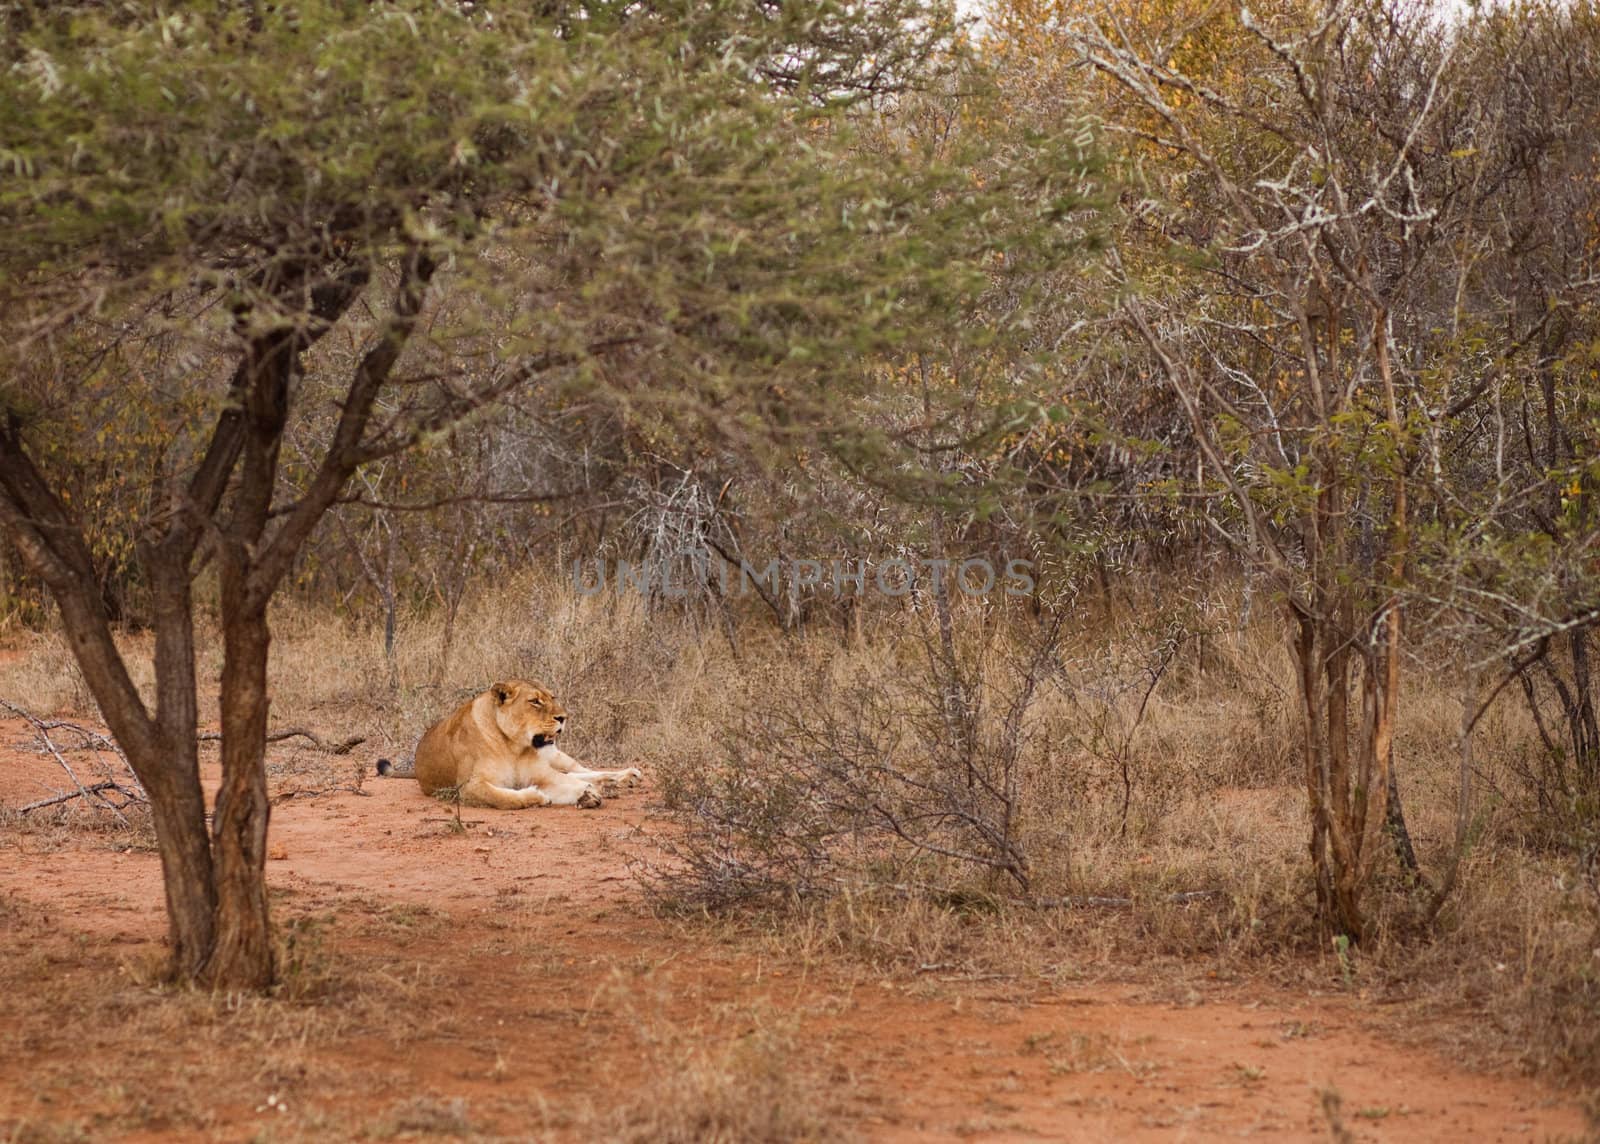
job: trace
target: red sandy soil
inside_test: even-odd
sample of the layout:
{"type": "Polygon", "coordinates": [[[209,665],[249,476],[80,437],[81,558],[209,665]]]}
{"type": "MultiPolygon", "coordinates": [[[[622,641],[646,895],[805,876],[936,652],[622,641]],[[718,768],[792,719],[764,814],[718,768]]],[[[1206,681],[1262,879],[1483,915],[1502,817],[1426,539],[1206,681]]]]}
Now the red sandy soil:
{"type": "MultiPolygon", "coordinates": [[[[319,779],[276,766],[269,875],[279,919],[322,919],[331,992],[310,1002],[273,1001],[287,1016],[199,1004],[149,984],[137,967],[157,962],[164,926],[158,860],[146,844],[127,850],[116,831],[0,827],[0,1139],[332,1139],[450,1132],[516,1138],[654,1137],[677,1071],[782,1030],[780,1067],[821,1110],[826,1131],[873,1140],[1327,1140],[1332,1134],[1324,1094],[1336,1091],[1341,1125],[1357,1140],[1541,1140],[1583,1138],[1586,1122],[1574,1099],[1526,1077],[1474,1073],[1430,1051],[1386,1041],[1371,1008],[1352,998],[1299,996],[1237,983],[1184,990],[1179,1004],[1155,984],[1073,987],[929,971],[888,974],[705,926],[680,925],[652,917],[624,857],[652,801],[648,787],[593,810],[467,811],[465,831],[450,828],[451,811],[403,780],[353,781],[362,759],[323,760],[319,779]],[[395,1115],[421,1099],[427,1117],[395,1115]]],[[[35,750],[23,723],[0,723],[0,805],[15,807],[65,786],[59,766],[35,750]]]]}

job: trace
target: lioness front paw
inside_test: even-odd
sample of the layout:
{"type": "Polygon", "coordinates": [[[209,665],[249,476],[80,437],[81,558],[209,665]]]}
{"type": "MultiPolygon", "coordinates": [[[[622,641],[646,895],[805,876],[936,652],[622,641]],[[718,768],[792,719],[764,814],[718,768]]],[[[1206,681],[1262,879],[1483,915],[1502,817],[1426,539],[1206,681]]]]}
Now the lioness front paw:
{"type": "Polygon", "coordinates": [[[585,788],[575,804],[580,808],[587,809],[599,808],[602,804],[602,798],[593,786],[585,788]]]}
{"type": "Polygon", "coordinates": [[[632,786],[642,781],[642,773],[638,767],[631,767],[623,771],[621,778],[628,786],[632,786]]]}

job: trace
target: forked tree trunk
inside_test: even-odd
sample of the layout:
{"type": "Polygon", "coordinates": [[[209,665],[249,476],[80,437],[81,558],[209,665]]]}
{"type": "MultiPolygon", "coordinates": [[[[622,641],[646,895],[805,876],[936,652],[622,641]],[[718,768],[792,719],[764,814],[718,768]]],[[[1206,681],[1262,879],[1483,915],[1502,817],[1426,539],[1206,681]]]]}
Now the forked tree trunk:
{"type": "Polygon", "coordinates": [[[309,297],[306,320],[251,336],[204,454],[184,486],[174,483],[140,554],[150,578],[155,620],[156,707],[151,714],[116,646],[83,531],[24,447],[20,418],[12,411],[0,425],[0,524],[55,597],[76,659],[108,724],[150,797],[171,929],[173,975],[178,979],[224,989],[263,989],[273,984],[276,970],[264,875],[269,811],[264,760],[267,725],[268,603],[299,549],[361,463],[419,441],[421,428],[385,450],[365,453],[362,440],[375,402],[414,326],[435,263],[419,250],[404,262],[392,319],[352,374],[333,439],[307,490],[267,536],[291,388],[301,354],[336,322],[367,284],[369,269],[357,266],[309,287],[293,274],[278,284],[290,298],[309,297]],[[221,684],[223,776],[208,837],[197,747],[198,712],[192,590],[194,556],[202,535],[215,537],[221,571],[224,662],[221,684]]]}
{"type": "MultiPolygon", "coordinates": [[[[1312,819],[1311,854],[1321,916],[1335,930],[1359,942],[1368,932],[1362,899],[1382,850],[1376,836],[1387,831],[1398,848],[1402,839],[1393,835],[1397,806],[1393,761],[1393,729],[1397,703],[1399,642],[1397,606],[1391,601],[1370,630],[1367,646],[1355,652],[1347,607],[1333,607],[1333,620],[1302,605],[1291,605],[1293,639],[1303,723],[1305,778],[1312,819]],[[1354,718],[1349,700],[1359,667],[1362,701],[1354,718]]],[[[1401,854],[1401,863],[1414,870],[1414,854],[1409,864],[1401,854]]]]}
{"type": "MultiPolygon", "coordinates": [[[[1296,659],[1303,717],[1306,782],[1312,817],[1311,854],[1321,917],[1338,932],[1360,942],[1368,931],[1362,899],[1381,851],[1375,836],[1400,816],[1394,772],[1394,732],[1400,683],[1401,601],[1409,542],[1405,459],[1407,444],[1390,365],[1388,315],[1381,308],[1373,315],[1372,342],[1394,449],[1384,575],[1381,585],[1359,590],[1351,585],[1347,489],[1352,478],[1339,454],[1320,444],[1312,453],[1318,498],[1302,529],[1310,580],[1301,601],[1291,603],[1291,646],[1296,659]],[[1360,670],[1359,710],[1352,712],[1350,699],[1360,670]]],[[[1416,859],[1402,830],[1394,836],[1403,864],[1414,870],[1416,859]]],[[[1339,343],[1331,334],[1326,355],[1329,377],[1338,375],[1339,343]]],[[[1317,363],[1317,341],[1305,322],[1308,366],[1317,363]]]]}

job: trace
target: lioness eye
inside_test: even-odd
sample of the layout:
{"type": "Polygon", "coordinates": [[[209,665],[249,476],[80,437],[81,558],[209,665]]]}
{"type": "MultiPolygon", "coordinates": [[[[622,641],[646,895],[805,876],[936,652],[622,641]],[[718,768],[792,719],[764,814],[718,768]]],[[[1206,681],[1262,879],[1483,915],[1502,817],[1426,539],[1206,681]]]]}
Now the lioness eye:
{"type": "Polygon", "coordinates": [[[529,700],[536,707],[544,707],[543,701],[537,698],[529,700]]]}

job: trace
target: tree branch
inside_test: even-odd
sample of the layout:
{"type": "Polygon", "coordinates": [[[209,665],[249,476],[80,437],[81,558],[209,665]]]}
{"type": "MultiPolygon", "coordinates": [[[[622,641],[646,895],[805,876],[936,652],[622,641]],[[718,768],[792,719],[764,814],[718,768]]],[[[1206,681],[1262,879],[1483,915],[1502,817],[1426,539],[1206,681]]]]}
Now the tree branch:
{"type": "MultiPolygon", "coordinates": [[[[239,365],[231,381],[226,406],[220,414],[209,444],[186,489],[185,501],[176,517],[165,541],[169,554],[178,555],[186,565],[204,529],[203,522],[214,518],[245,441],[244,404],[250,381],[250,360],[248,356],[239,365]]],[[[277,336],[298,341],[296,353],[302,352],[321,338],[358,298],[370,279],[370,269],[362,264],[311,290],[310,321],[300,328],[280,331],[277,336]]]]}
{"type": "Polygon", "coordinates": [[[79,527],[47,483],[23,444],[20,421],[14,410],[6,410],[6,424],[0,428],[0,522],[31,570],[46,583],[60,608],[73,649],[88,684],[118,740],[127,745],[134,757],[152,758],[157,737],[154,723],[117,649],[97,583],[93,559],[79,527]]]}
{"type": "MultiPolygon", "coordinates": [[[[413,251],[404,263],[392,314],[379,341],[356,366],[333,438],[304,498],[262,548],[249,577],[248,595],[252,602],[264,606],[303,544],[325,512],[335,502],[361,461],[358,446],[365,432],[375,402],[412,333],[437,264],[423,251],[413,251]]],[[[269,480],[265,493],[270,497],[273,484],[269,480]]]]}

